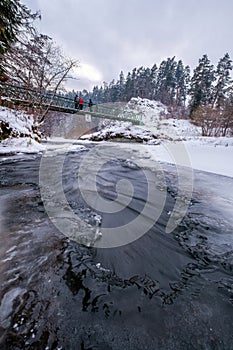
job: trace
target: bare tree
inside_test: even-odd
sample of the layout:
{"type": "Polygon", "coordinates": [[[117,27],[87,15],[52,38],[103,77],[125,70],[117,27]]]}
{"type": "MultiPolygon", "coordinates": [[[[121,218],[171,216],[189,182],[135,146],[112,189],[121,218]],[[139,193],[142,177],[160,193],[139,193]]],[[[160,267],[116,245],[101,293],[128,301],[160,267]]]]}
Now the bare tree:
{"type": "Polygon", "coordinates": [[[209,106],[205,106],[201,105],[192,113],[192,120],[194,124],[201,127],[202,129],[202,136],[215,136],[219,135],[221,126],[220,124],[219,111],[209,106]]]}
{"type": "Polygon", "coordinates": [[[233,104],[227,103],[222,109],[218,108],[214,108],[211,106],[205,106],[201,105],[193,112],[192,116],[192,120],[194,124],[202,128],[202,136],[213,136],[217,137],[220,136],[225,136],[229,133],[232,133],[233,127],[233,104]]]}
{"type": "Polygon", "coordinates": [[[232,102],[230,98],[225,105],[225,107],[222,114],[222,130],[221,132],[222,136],[227,136],[227,134],[232,135],[233,135],[233,100],[232,102]]]}
{"type": "Polygon", "coordinates": [[[61,49],[55,45],[50,37],[35,32],[25,36],[12,47],[10,51],[4,56],[5,64],[10,81],[12,84],[26,88],[27,93],[24,97],[32,106],[36,107],[40,116],[40,121],[42,123],[53,101],[56,94],[64,89],[64,83],[68,77],[73,68],[77,66],[78,62],[75,60],[65,57],[61,49]]]}

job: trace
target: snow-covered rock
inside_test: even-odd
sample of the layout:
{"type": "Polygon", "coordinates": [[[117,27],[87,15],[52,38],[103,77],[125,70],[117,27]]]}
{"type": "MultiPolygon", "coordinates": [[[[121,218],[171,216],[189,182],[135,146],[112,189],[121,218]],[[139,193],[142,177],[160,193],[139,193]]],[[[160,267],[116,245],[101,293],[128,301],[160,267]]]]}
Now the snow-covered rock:
{"type": "Polygon", "coordinates": [[[131,99],[127,104],[125,108],[125,113],[131,112],[137,114],[141,114],[142,118],[142,122],[146,124],[155,122],[161,118],[162,117],[167,115],[168,113],[167,107],[163,104],[161,102],[147,99],[144,99],[139,97],[137,98],[131,98],[131,99]]]}
{"type": "Polygon", "coordinates": [[[32,115],[29,115],[22,111],[18,111],[7,108],[0,107],[0,154],[6,153],[27,152],[25,153],[37,152],[43,150],[44,148],[39,142],[41,137],[40,133],[35,125],[34,118],[32,115]]]}
{"type": "Polygon", "coordinates": [[[154,144],[158,144],[161,142],[157,138],[151,131],[144,128],[138,126],[134,126],[127,122],[116,122],[109,125],[109,126],[98,132],[92,133],[94,134],[85,135],[81,137],[82,140],[101,141],[105,140],[109,141],[111,140],[132,141],[141,143],[154,144]]]}
{"type": "Polygon", "coordinates": [[[139,98],[132,98],[126,106],[125,110],[128,114],[130,112],[136,114],[141,115],[141,120],[145,126],[145,127],[150,129],[158,138],[172,140],[180,140],[185,138],[189,136],[201,136],[201,128],[193,125],[189,120],[183,119],[179,119],[169,118],[169,113],[167,107],[158,101],[153,101],[146,99],[139,98]]]}

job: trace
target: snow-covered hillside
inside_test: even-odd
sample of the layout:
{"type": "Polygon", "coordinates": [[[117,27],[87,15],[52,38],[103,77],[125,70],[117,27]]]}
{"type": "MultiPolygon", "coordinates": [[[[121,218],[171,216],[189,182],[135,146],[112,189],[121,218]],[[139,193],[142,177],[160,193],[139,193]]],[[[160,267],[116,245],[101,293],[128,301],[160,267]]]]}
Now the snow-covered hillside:
{"type": "Polygon", "coordinates": [[[189,120],[168,118],[168,112],[167,107],[160,102],[139,98],[133,98],[129,101],[121,115],[127,117],[129,113],[139,117],[144,125],[142,126],[131,126],[127,123],[118,123],[120,122],[111,123],[105,128],[100,131],[90,135],[86,135],[81,139],[88,139],[97,141],[106,140],[111,140],[114,138],[119,138],[119,133],[122,138],[140,140],[151,143],[155,139],[175,141],[184,140],[189,137],[201,137],[201,128],[198,127],[191,124],[189,120]],[[142,134],[147,133],[148,138],[143,139],[142,134]]]}
{"type": "Polygon", "coordinates": [[[32,115],[29,115],[21,111],[17,111],[7,108],[0,107],[0,147],[0,153],[22,152],[26,153],[37,152],[43,150],[44,148],[39,142],[41,137],[40,133],[35,127],[34,119],[32,115]]]}
{"type": "Polygon", "coordinates": [[[142,122],[146,124],[147,125],[154,125],[157,121],[161,119],[162,116],[164,116],[168,115],[168,111],[166,106],[160,102],[158,101],[154,101],[147,99],[143,99],[139,97],[137,98],[131,98],[131,99],[127,104],[125,108],[125,113],[140,114],[142,118],[142,122]]]}
{"type": "Polygon", "coordinates": [[[162,139],[167,139],[172,140],[183,139],[187,137],[201,136],[201,128],[196,127],[187,120],[183,119],[179,119],[169,118],[168,108],[159,101],[153,101],[146,99],[139,98],[132,98],[128,103],[125,110],[128,112],[136,112],[141,114],[142,122],[144,123],[145,127],[150,129],[156,136],[162,139]]]}

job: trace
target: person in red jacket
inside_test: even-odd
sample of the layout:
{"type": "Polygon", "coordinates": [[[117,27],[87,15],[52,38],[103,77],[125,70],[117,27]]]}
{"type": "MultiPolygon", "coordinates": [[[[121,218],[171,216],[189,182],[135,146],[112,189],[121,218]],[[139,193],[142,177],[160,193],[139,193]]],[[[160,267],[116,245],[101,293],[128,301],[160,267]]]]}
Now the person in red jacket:
{"type": "Polygon", "coordinates": [[[83,106],[84,102],[82,97],[80,97],[79,100],[79,109],[82,110],[83,108],[83,106]]]}

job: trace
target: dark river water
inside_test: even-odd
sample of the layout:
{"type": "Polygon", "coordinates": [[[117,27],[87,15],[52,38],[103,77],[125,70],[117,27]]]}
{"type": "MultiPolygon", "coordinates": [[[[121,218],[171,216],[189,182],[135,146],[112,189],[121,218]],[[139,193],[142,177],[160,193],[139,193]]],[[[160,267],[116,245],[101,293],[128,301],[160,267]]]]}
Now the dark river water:
{"type": "MultiPolygon", "coordinates": [[[[89,350],[146,349],[150,350],[163,349],[185,350],[194,349],[233,349],[233,242],[232,203],[225,192],[233,191],[233,179],[221,176],[199,172],[194,172],[194,191],[186,215],[173,232],[167,234],[166,226],[177,196],[177,181],[175,167],[163,165],[166,182],[166,198],[163,210],[157,221],[142,235],[128,244],[99,248],[71,239],[50,219],[40,191],[39,179],[41,155],[16,155],[0,158],[1,175],[0,229],[1,233],[0,260],[0,349],[60,349],[89,350]],[[216,183],[226,191],[218,196],[209,185],[216,183]]],[[[91,145],[85,150],[68,152],[64,160],[62,174],[62,184],[67,202],[75,215],[89,228],[98,232],[105,228],[112,229],[134,219],[143,209],[147,200],[148,184],[145,172],[149,175],[153,170],[143,170],[122,155],[106,162],[97,174],[97,194],[110,201],[116,199],[116,183],[123,179],[129,180],[134,189],[130,203],[117,213],[105,213],[90,207],[83,198],[77,180],[77,173],[82,157],[90,153],[91,145]]],[[[58,170],[54,165],[61,155],[50,153],[48,179],[58,170]]],[[[65,218],[61,216],[59,221],[64,222],[65,218]]],[[[96,163],[92,160],[93,169],[96,163]]]]}

